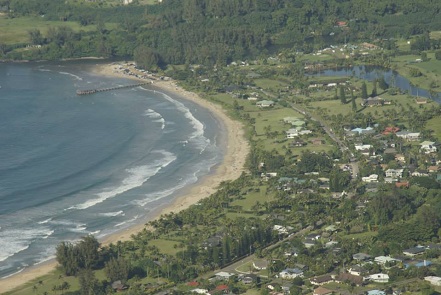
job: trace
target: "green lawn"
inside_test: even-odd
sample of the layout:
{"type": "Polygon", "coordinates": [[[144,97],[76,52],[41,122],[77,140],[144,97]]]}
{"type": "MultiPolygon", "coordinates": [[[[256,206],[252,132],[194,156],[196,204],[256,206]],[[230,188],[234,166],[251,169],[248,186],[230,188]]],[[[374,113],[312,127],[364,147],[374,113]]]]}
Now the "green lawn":
{"type": "MultiPolygon", "coordinates": [[[[21,17],[12,19],[5,16],[0,16],[0,29],[1,43],[7,44],[22,43],[29,43],[29,31],[33,29],[39,29],[44,36],[46,36],[47,30],[51,27],[66,26],[71,28],[75,31],[79,31],[81,30],[88,31],[95,30],[96,25],[82,26],[77,22],[48,21],[47,21],[42,17],[21,17]]],[[[116,26],[116,24],[106,24],[106,28],[111,28],[116,26]]]]}
{"type": "Polygon", "coordinates": [[[436,117],[429,120],[426,125],[426,129],[434,131],[432,133],[440,142],[441,138],[441,117],[436,117]]]}
{"type": "Polygon", "coordinates": [[[243,210],[246,211],[250,211],[252,206],[256,204],[256,202],[260,202],[261,204],[265,202],[269,202],[273,200],[275,195],[271,194],[266,194],[267,190],[266,186],[259,185],[261,186],[255,186],[256,189],[259,189],[259,191],[252,191],[246,194],[243,199],[238,199],[232,202],[230,206],[242,206],[243,210]]]}

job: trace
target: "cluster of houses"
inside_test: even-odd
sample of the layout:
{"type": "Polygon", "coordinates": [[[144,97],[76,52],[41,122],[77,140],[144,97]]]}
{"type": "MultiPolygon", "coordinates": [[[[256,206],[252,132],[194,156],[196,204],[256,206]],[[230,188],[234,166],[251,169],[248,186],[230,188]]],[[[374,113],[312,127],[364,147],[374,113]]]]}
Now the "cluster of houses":
{"type": "Polygon", "coordinates": [[[353,146],[356,154],[362,156],[371,163],[380,165],[383,169],[384,174],[380,175],[375,173],[361,177],[362,182],[369,183],[376,183],[384,180],[385,183],[394,183],[399,187],[410,185],[407,181],[403,181],[403,178],[419,176],[428,176],[433,175],[438,172],[440,162],[437,155],[438,150],[436,142],[424,140],[422,141],[420,132],[407,131],[405,130],[401,131],[399,127],[389,126],[379,133],[372,127],[363,128],[359,127],[351,129],[347,127],[345,129],[345,135],[347,139],[354,142],[353,146]],[[430,158],[430,162],[424,163],[427,166],[425,170],[409,164],[409,156],[402,152],[403,142],[414,147],[418,146],[419,155],[430,158]],[[393,168],[389,167],[383,160],[387,155],[389,159],[393,159],[396,163],[393,168]],[[369,137],[368,143],[363,142],[368,135],[369,137]],[[377,143],[375,148],[373,142],[377,143]],[[418,140],[421,143],[417,144],[418,140]]]}
{"type": "MultiPolygon", "coordinates": [[[[325,294],[336,294],[334,290],[327,289],[324,285],[331,283],[348,283],[355,286],[360,286],[372,283],[384,284],[389,282],[390,278],[386,271],[392,267],[398,267],[402,268],[415,267],[417,268],[429,266],[433,263],[426,260],[416,259],[418,255],[423,254],[426,250],[435,248],[440,249],[441,245],[430,245],[426,247],[422,246],[418,246],[407,249],[403,251],[403,256],[399,257],[382,256],[372,257],[371,255],[364,253],[355,253],[352,257],[356,264],[350,266],[343,272],[336,274],[328,274],[314,277],[309,280],[312,285],[317,286],[313,293],[318,295],[325,294]],[[370,273],[366,266],[370,264],[376,264],[380,266],[383,271],[379,273],[370,273]]],[[[429,276],[424,279],[435,286],[441,286],[441,278],[439,277],[429,276]]],[[[384,291],[378,290],[368,290],[366,294],[385,294],[384,291]]]]}
{"type": "MultiPolygon", "coordinates": [[[[319,295],[328,294],[339,294],[335,289],[335,285],[327,285],[331,283],[349,284],[353,286],[362,286],[373,283],[380,284],[385,284],[389,282],[390,278],[387,272],[393,267],[405,268],[412,267],[418,268],[423,267],[430,266],[432,262],[417,257],[429,249],[441,249],[441,244],[433,244],[426,246],[417,246],[403,250],[402,255],[398,257],[384,256],[380,256],[374,257],[365,253],[357,253],[352,255],[353,263],[340,273],[329,273],[324,275],[307,278],[314,289],[313,294],[319,295]],[[366,267],[372,264],[377,264],[382,270],[381,272],[369,271],[373,267],[366,267]]],[[[229,287],[227,282],[232,278],[246,285],[257,283],[259,280],[259,276],[269,268],[271,261],[264,259],[256,259],[252,261],[252,269],[247,272],[234,273],[222,271],[215,274],[209,281],[216,286],[211,290],[200,288],[199,283],[195,281],[187,283],[192,293],[203,294],[226,294],[230,293],[229,287]]],[[[278,283],[273,282],[266,285],[272,294],[289,294],[290,282],[296,278],[305,278],[305,273],[308,269],[307,265],[298,264],[294,264],[294,267],[285,268],[277,273],[275,277],[282,280],[281,291],[275,291],[275,287],[278,283]]],[[[441,277],[427,276],[424,279],[434,286],[441,286],[441,277]]],[[[298,256],[298,250],[293,248],[286,251],[285,256],[298,256]]],[[[316,234],[310,234],[304,237],[307,239],[316,240],[320,239],[320,235],[316,234]]],[[[366,291],[368,294],[385,294],[384,291],[374,289],[366,291]]],[[[283,226],[275,226],[274,230],[289,232],[289,229],[283,228],[283,226]]],[[[335,229],[335,225],[331,228],[335,229]]]]}

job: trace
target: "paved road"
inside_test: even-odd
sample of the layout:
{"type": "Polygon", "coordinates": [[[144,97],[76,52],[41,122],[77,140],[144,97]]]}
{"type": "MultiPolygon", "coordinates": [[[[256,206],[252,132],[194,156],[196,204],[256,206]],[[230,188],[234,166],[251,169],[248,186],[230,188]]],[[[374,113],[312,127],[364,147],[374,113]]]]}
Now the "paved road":
{"type": "MultiPolygon", "coordinates": [[[[322,128],[333,141],[336,142],[339,148],[343,154],[350,153],[349,156],[351,159],[355,157],[354,156],[353,154],[349,149],[345,142],[341,140],[340,139],[332,130],[326,123],[323,119],[317,116],[315,116],[308,112],[304,109],[293,103],[289,104],[293,109],[302,114],[309,117],[312,120],[319,123],[322,128]]],[[[359,169],[358,164],[359,163],[354,161],[350,164],[352,168],[351,171],[353,180],[354,179],[358,176],[359,169]]]]}

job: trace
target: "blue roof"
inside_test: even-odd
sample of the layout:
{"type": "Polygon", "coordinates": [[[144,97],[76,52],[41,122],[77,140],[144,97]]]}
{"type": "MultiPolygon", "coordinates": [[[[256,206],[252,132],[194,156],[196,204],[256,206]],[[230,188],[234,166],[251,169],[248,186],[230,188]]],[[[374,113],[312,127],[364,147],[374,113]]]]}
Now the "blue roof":
{"type": "Polygon", "coordinates": [[[371,295],[385,295],[387,294],[383,291],[379,290],[371,290],[366,292],[368,293],[366,294],[371,295]]]}

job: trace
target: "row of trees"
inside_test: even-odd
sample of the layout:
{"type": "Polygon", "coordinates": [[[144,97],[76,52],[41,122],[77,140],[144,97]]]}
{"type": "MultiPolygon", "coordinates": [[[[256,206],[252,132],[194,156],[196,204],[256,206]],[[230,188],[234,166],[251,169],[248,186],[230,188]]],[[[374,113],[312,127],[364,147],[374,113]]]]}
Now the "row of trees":
{"type": "MultiPolygon", "coordinates": [[[[266,54],[280,46],[292,46],[307,52],[331,44],[399,35],[420,34],[430,29],[439,29],[441,25],[437,11],[438,3],[426,2],[416,10],[408,3],[397,4],[392,1],[379,1],[368,5],[362,1],[294,1],[253,0],[205,1],[187,0],[183,1],[167,0],[161,4],[141,7],[134,5],[112,7],[93,3],[78,3],[58,0],[48,1],[2,0],[0,7],[7,7],[12,16],[29,15],[45,15],[45,19],[77,21],[82,25],[97,25],[96,31],[73,33],[60,28],[44,36],[37,30],[30,31],[30,39],[35,44],[45,45],[46,49],[6,54],[6,58],[25,59],[52,59],[91,56],[118,57],[135,56],[136,60],[147,67],[157,67],[162,63],[173,64],[195,63],[224,65],[234,60],[254,58],[266,54]],[[118,22],[116,28],[107,31],[103,25],[107,22],[118,22]],[[337,20],[346,21],[347,28],[336,27],[337,20]],[[419,17],[412,21],[413,17],[423,15],[427,24],[421,25],[419,17]],[[415,25],[422,26],[423,30],[409,29],[415,25]],[[401,14],[406,11],[406,18],[401,14]]],[[[424,50],[429,42],[431,48],[439,47],[439,42],[423,37],[412,44],[416,50],[424,50]]]]}

